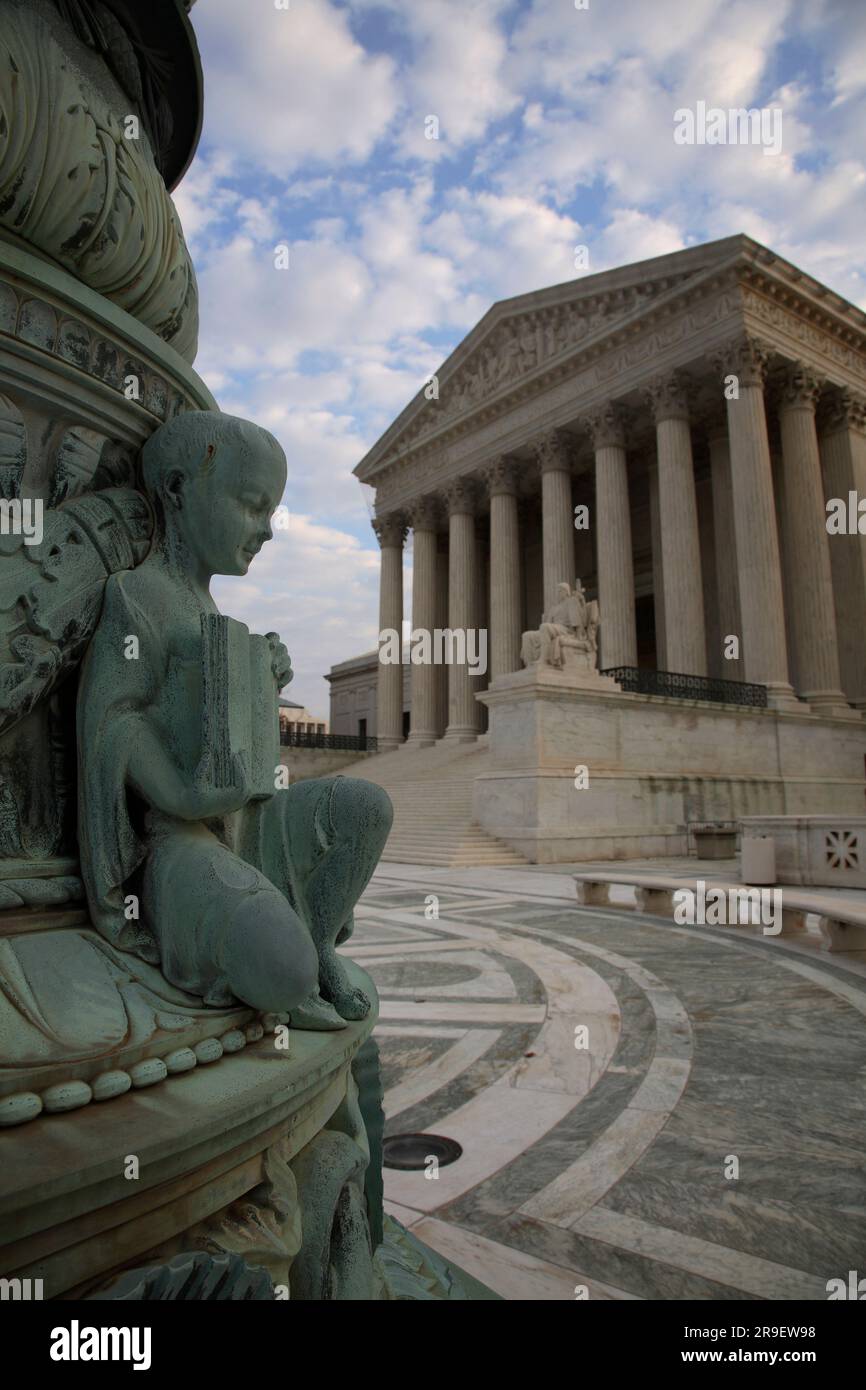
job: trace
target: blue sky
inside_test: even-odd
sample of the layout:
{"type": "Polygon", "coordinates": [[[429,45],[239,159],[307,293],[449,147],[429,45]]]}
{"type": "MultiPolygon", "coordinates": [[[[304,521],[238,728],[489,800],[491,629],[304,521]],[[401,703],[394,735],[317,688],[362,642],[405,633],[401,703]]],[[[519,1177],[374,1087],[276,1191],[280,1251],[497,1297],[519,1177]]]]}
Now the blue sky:
{"type": "Polygon", "coordinates": [[[290,524],[263,550],[245,579],[216,581],[220,605],[260,631],[280,630],[297,672],[286,695],[327,714],[327,668],[376,644],[379,550],[369,524],[371,501],[351,468],[494,300],[574,278],[574,246],[589,247],[588,274],[744,230],[865,308],[866,3],[862,0],[594,0],[582,11],[570,0],[291,0],[286,10],[269,0],[199,0],[192,11],[205,73],[205,123],[198,155],[175,197],[199,275],[202,321],[197,367],[224,409],[256,419],[278,435],[288,454],[290,524]],[[756,146],[678,146],[673,142],[674,111],[701,101],[716,107],[771,106],[782,109],[782,153],[768,157],[756,146]],[[289,246],[289,269],[275,268],[275,246],[289,246]],[[425,119],[439,121],[439,140],[425,139],[425,119]]]}

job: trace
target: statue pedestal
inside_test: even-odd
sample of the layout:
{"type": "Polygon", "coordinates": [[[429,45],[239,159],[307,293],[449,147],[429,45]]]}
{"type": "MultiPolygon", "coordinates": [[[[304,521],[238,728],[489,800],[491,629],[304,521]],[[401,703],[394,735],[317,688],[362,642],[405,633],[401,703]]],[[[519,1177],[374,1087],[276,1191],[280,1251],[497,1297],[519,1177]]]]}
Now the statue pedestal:
{"type": "Polygon", "coordinates": [[[621,692],[621,685],[612,678],[601,674],[595,669],[580,664],[576,659],[570,663],[567,658],[562,668],[536,663],[520,671],[497,677],[491,682],[487,692],[514,691],[525,693],[526,689],[551,690],[584,690],[596,692],[621,692]]]}
{"type": "MultiPolygon", "coordinates": [[[[0,1132],[0,1268],[5,1277],[43,1280],[44,1298],[185,1297],[182,1292],[156,1294],[194,1260],[237,1256],[237,1277],[264,1285],[253,1297],[313,1300],[466,1299],[480,1297],[477,1283],[457,1271],[382,1213],[381,1153],[382,1115],[377,1053],[370,1037],[379,1012],[376,1004],[367,1019],[334,1033],[291,1031],[258,1037],[235,1055],[218,1056],[151,1088],[138,1089],[72,1114],[42,1114],[21,1130],[0,1132]]],[[[375,997],[370,977],[350,962],[352,980],[375,997]]]]}
{"type": "Polygon", "coordinates": [[[745,815],[860,815],[863,801],[862,770],[866,747],[866,728],[860,720],[820,717],[802,705],[792,712],[702,700],[625,692],[610,677],[538,666],[495,679],[478,697],[489,709],[489,752],[485,772],[474,780],[473,817],[480,827],[538,864],[687,855],[690,822],[738,821],[745,815]]]}

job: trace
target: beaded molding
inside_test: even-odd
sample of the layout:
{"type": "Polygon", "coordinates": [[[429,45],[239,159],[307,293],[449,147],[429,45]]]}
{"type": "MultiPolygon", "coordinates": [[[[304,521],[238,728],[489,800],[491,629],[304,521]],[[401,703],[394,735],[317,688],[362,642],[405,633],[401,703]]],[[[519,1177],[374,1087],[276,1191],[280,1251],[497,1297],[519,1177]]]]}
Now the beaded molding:
{"type": "Polygon", "coordinates": [[[0,1098],[0,1128],[10,1128],[27,1122],[41,1115],[62,1114],[122,1095],[133,1089],[143,1089],[192,1070],[197,1066],[215,1063],[225,1054],[238,1053],[249,1043],[259,1041],[266,1032],[274,1033],[278,1025],[289,1022],[289,1014],[268,1013],[240,1028],[232,1028],[221,1036],[204,1039],[192,1046],[175,1049],[164,1056],[143,1059],[127,1069],[113,1069],[100,1073],[91,1082],[75,1079],[53,1084],[40,1093],[34,1091],[22,1092],[0,1098]]]}

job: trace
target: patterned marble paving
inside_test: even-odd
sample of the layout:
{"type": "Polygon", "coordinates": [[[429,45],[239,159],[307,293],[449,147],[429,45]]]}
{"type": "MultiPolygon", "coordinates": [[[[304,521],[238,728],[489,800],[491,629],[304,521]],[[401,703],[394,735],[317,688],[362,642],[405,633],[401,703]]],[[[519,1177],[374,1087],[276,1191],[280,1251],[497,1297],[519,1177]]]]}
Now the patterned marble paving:
{"type": "Polygon", "coordinates": [[[354,935],[345,950],[369,971],[379,987],[387,1133],[426,1130],[458,1139],[464,1156],[435,1177],[386,1169],[386,1201],[399,1220],[510,1300],[574,1300],[579,1285],[594,1299],[824,1299],[828,1279],[866,1268],[866,977],[860,964],[738,930],[680,927],[623,909],[577,909],[568,877],[536,870],[432,870],[389,864],[378,872],[359,906],[354,935]],[[424,909],[431,892],[438,897],[438,919],[424,909]]]}

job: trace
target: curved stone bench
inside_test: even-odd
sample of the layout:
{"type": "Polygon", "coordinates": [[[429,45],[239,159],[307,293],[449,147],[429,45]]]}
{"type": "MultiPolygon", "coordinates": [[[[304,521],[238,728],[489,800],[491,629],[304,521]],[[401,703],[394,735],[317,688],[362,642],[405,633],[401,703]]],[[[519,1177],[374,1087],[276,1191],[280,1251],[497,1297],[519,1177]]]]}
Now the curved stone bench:
{"type": "MultiPolygon", "coordinates": [[[[862,904],[835,895],[806,892],[775,884],[774,889],[782,894],[782,923],[779,931],[764,931],[765,935],[789,936],[804,932],[806,915],[817,915],[824,948],[834,952],[866,950],[866,901],[862,904]]],[[[674,893],[683,889],[694,891],[699,880],[620,870],[601,872],[596,870],[572,874],[579,905],[587,907],[611,906],[609,892],[612,884],[635,888],[635,911],[672,919],[674,915],[674,893]]],[[[741,883],[702,879],[706,890],[750,892],[750,887],[741,883]]]]}

